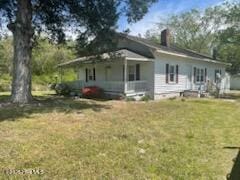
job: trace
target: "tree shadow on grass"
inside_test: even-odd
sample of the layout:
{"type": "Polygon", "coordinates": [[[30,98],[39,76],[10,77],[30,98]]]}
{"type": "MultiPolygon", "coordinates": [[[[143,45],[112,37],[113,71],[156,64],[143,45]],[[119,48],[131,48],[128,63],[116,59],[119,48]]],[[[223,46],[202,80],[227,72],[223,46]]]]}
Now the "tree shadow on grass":
{"type": "Polygon", "coordinates": [[[30,117],[31,114],[42,113],[49,113],[54,111],[58,112],[69,113],[74,112],[81,113],[82,110],[86,109],[90,109],[96,112],[99,112],[103,110],[101,109],[110,109],[111,107],[110,105],[106,105],[97,101],[89,100],[76,100],[72,98],[67,98],[55,96],[40,96],[34,97],[35,99],[34,103],[27,105],[21,106],[9,103],[9,96],[0,96],[0,122],[8,120],[10,121],[14,121],[18,119],[19,118],[26,118],[30,117]]]}
{"type": "Polygon", "coordinates": [[[236,100],[240,100],[240,92],[238,93],[227,93],[225,94],[220,98],[225,99],[229,99],[236,100]]]}
{"type": "Polygon", "coordinates": [[[233,166],[230,174],[228,174],[227,179],[230,180],[240,180],[240,147],[225,147],[223,148],[230,149],[237,149],[239,150],[236,158],[233,159],[234,164],[233,166]]]}

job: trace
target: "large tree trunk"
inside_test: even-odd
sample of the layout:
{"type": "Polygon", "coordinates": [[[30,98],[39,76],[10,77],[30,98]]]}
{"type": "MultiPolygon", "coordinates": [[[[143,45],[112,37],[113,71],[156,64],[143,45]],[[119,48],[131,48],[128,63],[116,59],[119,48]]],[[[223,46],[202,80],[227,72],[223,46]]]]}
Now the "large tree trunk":
{"type": "Polygon", "coordinates": [[[12,76],[13,74],[12,87],[12,92],[11,99],[13,103],[17,103],[22,104],[28,103],[32,100],[31,89],[31,67],[32,45],[33,30],[32,25],[32,13],[31,0],[17,0],[18,6],[16,20],[14,23],[9,25],[9,29],[12,31],[14,39],[14,50],[13,69],[12,76]]]}

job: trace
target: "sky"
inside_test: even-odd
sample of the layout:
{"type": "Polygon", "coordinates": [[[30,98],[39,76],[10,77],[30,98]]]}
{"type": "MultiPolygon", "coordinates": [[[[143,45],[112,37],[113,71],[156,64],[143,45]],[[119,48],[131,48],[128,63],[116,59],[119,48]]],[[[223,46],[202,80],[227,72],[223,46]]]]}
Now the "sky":
{"type": "Polygon", "coordinates": [[[119,20],[118,25],[118,31],[122,32],[123,31],[129,28],[130,30],[130,34],[134,35],[138,35],[139,34],[144,35],[146,31],[147,30],[153,28],[154,28],[155,24],[160,22],[163,19],[170,15],[177,14],[188,11],[192,9],[196,9],[203,10],[209,7],[217,5],[225,1],[222,0],[158,0],[158,2],[153,4],[149,10],[149,11],[144,17],[144,18],[136,23],[132,24],[128,24],[126,18],[122,16],[119,20]]]}

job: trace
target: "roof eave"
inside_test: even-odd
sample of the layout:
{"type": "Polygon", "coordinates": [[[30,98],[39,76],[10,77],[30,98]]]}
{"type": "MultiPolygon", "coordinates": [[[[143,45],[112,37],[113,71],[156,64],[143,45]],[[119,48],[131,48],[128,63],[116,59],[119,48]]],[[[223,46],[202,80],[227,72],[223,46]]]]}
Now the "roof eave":
{"type": "Polygon", "coordinates": [[[199,58],[185,55],[177,53],[174,53],[158,49],[157,48],[156,52],[166,54],[175,56],[182,57],[190,59],[194,59],[195,60],[207,62],[212,63],[219,64],[227,66],[231,66],[233,64],[227,63],[222,62],[209,59],[205,58],[199,58]]]}

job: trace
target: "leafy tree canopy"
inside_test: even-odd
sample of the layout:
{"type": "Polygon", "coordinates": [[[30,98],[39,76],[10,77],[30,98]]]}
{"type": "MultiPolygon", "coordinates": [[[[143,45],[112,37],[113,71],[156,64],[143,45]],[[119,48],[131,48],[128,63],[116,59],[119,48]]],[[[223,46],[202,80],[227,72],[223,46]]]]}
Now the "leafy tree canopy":
{"type": "Polygon", "coordinates": [[[118,18],[122,15],[126,16],[129,23],[135,22],[141,19],[147,12],[149,7],[155,0],[91,0],[0,0],[0,13],[1,17],[0,21],[0,25],[3,26],[7,24],[8,29],[13,33],[14,56],[13,65],[12,102],[17,103],[27,103],[32,100],[31,89],[31,68],[32,50],[34,43],[34,35],[43,34],[47,36],[52,40],[58,42],[64,42],[67,29],[72,29],[79,35],[80,49],[86,48],[90,45],[95,44],[99,46],[99,42],[104,42],[105,38],[110,36],[112,31],[116,28],[118,18]]]}
{"type": "Polygon", "coordinates": [[[230,4],[229,3],[225,4],[225,10],[222,16],[223,16],[225,20],[224,27],[223,29],[219,30],[218,35],[219,40],[217,46],[218,44],[218,49],[219,53],[218,54],[220,59],[222,59],[227,62],[231,63],[232,65],[228,70],[233,74],[235,74],[240,73],[240,2],[238,1],[237,1],[230,4]]]}
{"type": "Polygon", "coordinates": [[[172,34],[171,41],[178,46],[184,48],[190,49],[200,53],[208,54],[212,54],[213,49],[217,49],[217,58],[223,61],[228,62],[232,64],[228,69],[231,74],[240,73],[240,56],[239,52],[240,46],[240,2],[238,1],[232,3],[224,3],[220,5],[206,9],[204,12],[197,10],[193,10],[177,15],[170,16],[159,23],[157,23],[156,27],[147,31],[146,37],[154,41],[161,42],[159,40],[161,31],[165,28],[169,28],[172,34]]]}
{"type": "MultiPolygon", "coordinates": [[[[42,33],[47,36],[54,41],[63,42],[65,38],[65,31],[71,29],[75,33],[79,34],[79,40],[84,40],[84,43],[89,43],[91,39],[97,36],[106,36],[107,33],[111,33],[111,31],[115,29],[117,21],[120,16],[126,16],[129,23],[133,23],[141,19],[148,11],[149,6],[157,0],[124,0],[126,1],[118,0],[109,0],[105,1],[101,0],[27,0],[30,1],[32,12],[32,26],[35,33],[42,33]]],[[[12,31],[19,24],[16,22],[17,10],[21,0],[0,0],[0,11],[1,17],[0,24],[8,24],[8,26],[12,31]]]]}
{"type": "Polygon", "coordinates": [[[194,50],[201,53],[210,53],[209,51],[212,47],[216,37],[216,32],[221,25],[223,20],[220,15],[221,9],[222,8],[216,7],[214,8],[209,8],[205,10],[205,13],[202,13],[201,11],[194,9],[188,12],[185,12],[179,15],[175,15],[171,16],[159,23],[157,23],[156,28],[149,30],[146,35],[149,38],[154,39],[155,36],[155,40],[159,41],[158,37],[160,37],[161,30],[168,27],[171,31],[171,42],[181,47],[194,50]]]}

